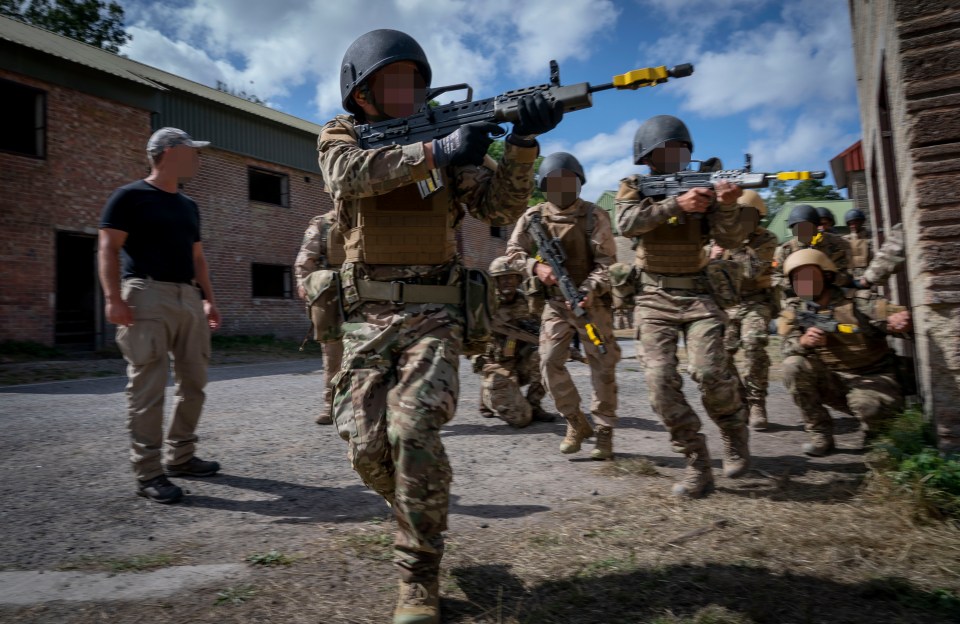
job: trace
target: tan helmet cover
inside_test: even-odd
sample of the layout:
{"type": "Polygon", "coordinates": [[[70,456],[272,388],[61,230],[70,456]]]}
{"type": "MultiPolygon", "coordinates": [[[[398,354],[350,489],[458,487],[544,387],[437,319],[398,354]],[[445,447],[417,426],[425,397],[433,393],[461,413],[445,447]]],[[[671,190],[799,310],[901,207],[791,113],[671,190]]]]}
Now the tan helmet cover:
{"type": "Polygon", "coordinates": [[[783,274],[789,277],[792,271],[802,266],[811,265],[818,265],[823,271],[838,272],[837,268],[830,258],[820,251],[808,248],[793,252],[785,261],[783,267],[783,274]]]}
{"type": "Polygon", "coordinates": [[[761,217],[765,217],[767,214],[767,208],[765,203],[761,196],[756,191],[749,189],[744,189],[738,201],[739,205],[751,206],[757,209],[761,217]]]}
{"type": "Polygon", "coordinates": [[[513,274],[522,276],[524,273],[515,266],[511,264],[507,256],[501,256],[494,259],[491,263],[488,272],[490,276],[494,277],[513,274]]]}

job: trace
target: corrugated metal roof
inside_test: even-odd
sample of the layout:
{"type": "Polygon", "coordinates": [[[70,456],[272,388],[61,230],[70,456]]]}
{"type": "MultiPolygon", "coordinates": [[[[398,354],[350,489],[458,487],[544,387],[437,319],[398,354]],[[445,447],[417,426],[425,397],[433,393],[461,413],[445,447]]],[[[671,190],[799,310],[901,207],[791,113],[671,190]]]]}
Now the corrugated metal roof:
{"type": "Polygon", "coordinates": [[[98,48],[6,17],[0,17],[0,38],[78,64],[163,91],[171,89],[185,92],[288,126],[318,135],[322,126],[302,119],[240,98],[98,48]]]}
{"type": "Polygon", "coordinates": [[[831,170],[838,188],[846,188],[847,184],[847,174],[856,171],[864,171],[865,168],[861,141],[857,141],[830,161],[831,170]]]}

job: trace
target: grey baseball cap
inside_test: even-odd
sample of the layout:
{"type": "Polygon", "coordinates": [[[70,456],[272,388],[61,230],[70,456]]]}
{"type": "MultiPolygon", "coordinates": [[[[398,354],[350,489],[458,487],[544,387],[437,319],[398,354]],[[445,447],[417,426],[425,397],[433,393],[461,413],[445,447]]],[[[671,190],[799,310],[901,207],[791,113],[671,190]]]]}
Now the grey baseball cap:
{"type": "Polygon", "coordinates": [[[207,146],[211,143],[207,141],[195,141],[184,131],[176,128],[166,127],[155,131],[148,141],[147,146],[147,152],[153,155],[161,154],[165,149],[183,145],[194,148],[202,148],[207,146]]]}

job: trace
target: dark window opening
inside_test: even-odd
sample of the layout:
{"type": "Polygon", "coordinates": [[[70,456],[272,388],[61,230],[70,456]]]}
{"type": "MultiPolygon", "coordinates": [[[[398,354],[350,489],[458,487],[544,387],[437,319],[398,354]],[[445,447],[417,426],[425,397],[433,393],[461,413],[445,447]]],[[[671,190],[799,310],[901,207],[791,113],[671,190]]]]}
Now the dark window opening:
{"type": "Polygon", "coordinates": [[[250,168],[248,176],[249,182],[249,200],[272,204],[284,207],[289,207],[289,177],[285,174],[281,174],[258,169],[250,168]]]}
{"type": "Polygon", "coordinates": [[[0,132],[0,150],[12,152],[39,158],[45,158],[46,118],[46,94],[42,91],[12,81],[0,80],[0,101],[4,101],[5,117],[3,132],[0,132]]]}
{"type": "Polygon", "coordinates": [[[56,345],[87,349],[93,349],[97,342],[98,314],[102,308],[96,278],[96,254],[97,238],[92,235],[62,231],[56,233],[56,295],[54,340],[56,345]]]}
{"type": "Polygon", "coordinates": [[[502,235],[502,228],[499,226],[490,226],[490,237],[500,238],[502,235]]]}
{"type": "Polygon", "coordinates": [[[282,265],[252,264],[252,297],[279,298],[292,298],[292,273],[290,267],[282,265]]]}

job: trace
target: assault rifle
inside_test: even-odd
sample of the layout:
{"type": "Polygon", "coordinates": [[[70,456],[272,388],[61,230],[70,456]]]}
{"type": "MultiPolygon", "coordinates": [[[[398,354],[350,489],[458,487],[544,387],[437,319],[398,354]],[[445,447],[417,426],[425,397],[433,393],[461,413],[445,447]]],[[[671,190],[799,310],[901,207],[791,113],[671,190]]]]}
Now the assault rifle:
{"type": "Polygon", "coordinates": [[[536,259],[549,265],[551,269],[563,296],[577,317],[586,317],[586,330],[589,338],[602,354],[606,354],[607,350],[603,338],[589,319],[587,310],[579,305],[586,297],[586,293],[580,292],[569,275],[564,265],[567,258],[566,254],[559,239],[549,237],[542,223],[542,216],[537,212],[533,212],[527,228],[533,238],[538,249],[536,259]]]}
{"type": "Polygon", "coordinates": [[[592,93],[610,89],[635,89],[667,82],[669,78],[679,78],[692,75],[694,67],[690,64],[682,64],[669,69],[663,66],[638,69],[613,77],[612,82],[594,86],[586,82],[564,86],[560,85],[559,68],[556,61],[550,61],[550,83],[516,89],[488,99],[472,101],[473,89],[465,83],[440,87],[428,90],[424,107],[420,112],[405,118],[393,119],[356,126],[359,147],[369,149],[393,145],[407,145],[445,137],[463,124],[485,121],[497,123],[518,121],[518,102],[521,97],[539,92],[549,101],[561,101],[565,113],[592,107],[592,93]],[[466,100],[432,107],[428,103],[441,93],[466,89],[466,100]]]}
{"type": "Polygon", "coordinates": [[[846,323],[839,323],[831,317],[827,317],[818,313],[820,306],[815,303],[805,301],[802,308],[798,311],[796,320],[798,325],[804,332],[813,327],[817,328],[827,333],[860,333],[861,331],[858,325],[846,323]]]}
{"type": "Polygon", "coordinates": [[[517,327],[509,323],[494,319],[491,324],[491,328],[494,333],[500,334],[512,339],[536,345],[539,343],[538,329],[534,332],[532,327],[527,327],[521,321],[521,326],[517,327]]]}

